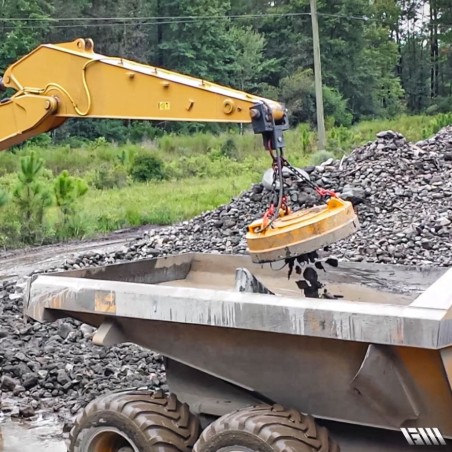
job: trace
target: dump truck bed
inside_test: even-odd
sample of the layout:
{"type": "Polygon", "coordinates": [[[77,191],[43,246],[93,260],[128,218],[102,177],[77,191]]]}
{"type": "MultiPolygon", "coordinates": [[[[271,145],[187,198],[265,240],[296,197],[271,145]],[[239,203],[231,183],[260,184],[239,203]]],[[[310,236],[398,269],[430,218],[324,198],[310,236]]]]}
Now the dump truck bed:
{"type": "MultiPolygon", "coordinates": [[[[317,299],[304,297],[295,282],[299,277],[295,274],[288,281],[287,270],[252,264],[249,257],[211,254],[183,254],[101,267],[35,276],[29,281],[24,313],[39,321],[51,321],[63,317],[73,317],[98,328],[93,340],[102,346],[131,341],[165,356],[168,386],[199,415],[220,416],[234,409],[265,401],[271,401],[309,413],[320,420],[397,431],[402,427],[438,427],[445,438],[452,437],[452,269],[427,269],[360,263],[343,263],[318,275],[330,293],[345,297],[340,299],[317,299]]],[[[363,442],[353,450],[364,450],[363,442]]]]}
{"type": "Polygon", "coordinates": [[[447,314],[452,304],[452,274],[444,269],[421,269],[399,266],[357,263],[344,263],[320,273],[320,278],[330,293],[344,297],[335,300],[306,298],[296,284],[297,275],[287,278],[287,267],[280,269],[252,264],[248,257],[200,253],[180,255],[34,277],[27,299],[26,313],[37,320],[43,318],[43,310],[63,310],[90,314],[101,314],[143,319],[246,329],[349,340],[368,341],[382,344],[403,345],[430,348],[441,348],[452,344],[452,334],[447,314]],[[259,293],[241,292],[237,285],[237,269],[248,269],[273,295],[259,293]]]}

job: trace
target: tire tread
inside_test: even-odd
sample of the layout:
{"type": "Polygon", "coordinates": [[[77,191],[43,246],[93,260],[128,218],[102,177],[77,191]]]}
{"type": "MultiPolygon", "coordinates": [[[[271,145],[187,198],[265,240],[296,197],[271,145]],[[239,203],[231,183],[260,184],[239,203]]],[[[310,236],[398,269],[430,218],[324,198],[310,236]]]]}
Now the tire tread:
{"type": "Polygon", "coordinates": [[[216,420],[204,430],[194,447],[194,452],[203,452],[208,450],[208,445],[214,438],[223,433],[235,431],[248,433],[260,438],[272,447],[275,452],[340,452],[339,446],[330,438],[326,429],[317,425],[314,419],[310,416],[293,409],[286,409],[280,405],[272,405],[262,404],[232,412],[216,420]]]}
{"type": "Polygon", "coordinates": [[[151,450],[158,444],[158,451],[167,451],[190,452],[199,436],[199,419],[191,413],[188,406],[180,402],[174,394],[166,396],[160,391],[153,393],[141,391],[129,391],[105,395],[98,398],[89,403],[77,417],[69,435],[70,446],[68,452],[77,452],[76,446],[77,438],[84,428],[90,425],[90,419],[100,412],[110,412],[123,417],[134,424],[140,430],[151,450]]]}

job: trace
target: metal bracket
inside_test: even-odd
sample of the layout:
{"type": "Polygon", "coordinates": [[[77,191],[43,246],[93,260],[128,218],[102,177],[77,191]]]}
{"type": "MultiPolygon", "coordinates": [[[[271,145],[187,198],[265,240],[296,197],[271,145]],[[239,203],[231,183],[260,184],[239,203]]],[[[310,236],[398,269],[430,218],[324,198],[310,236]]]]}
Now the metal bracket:
{"type": "Polygon", "coordinates": [[[283,132],[289,128],[289,122],[286,114],[284,114],[280,120],[276,120],[273,115],[271,108],[263,102],[256,103],[251,109],[250,112],[254,134],[262,134],[265,149],[272,150],[280,149],[285,147],[283,132]]]}
{"type": "Polygon", "coordinates": [[[93,344],[101,346],[110,346],[115,345],[121,343],[127,342],[126,338],[123,333],[119,325],[113,320],[107,319],[100,325],[93,337],[93,344]]]}
{"type": "Polygon", "coordinates": [[[420,410],[414,400],[414,397],[409,387],[408,377],[404,373],[400,363],[397,359],[387,348],[376,346],[371,344],[368,348],[365,356],[360,368],[351,383],[351,386],[356,396],[362,399],[363,403],[371,407],[384,419],[396,428],[400,427],[408,420],[418,419],[420,410]]]}

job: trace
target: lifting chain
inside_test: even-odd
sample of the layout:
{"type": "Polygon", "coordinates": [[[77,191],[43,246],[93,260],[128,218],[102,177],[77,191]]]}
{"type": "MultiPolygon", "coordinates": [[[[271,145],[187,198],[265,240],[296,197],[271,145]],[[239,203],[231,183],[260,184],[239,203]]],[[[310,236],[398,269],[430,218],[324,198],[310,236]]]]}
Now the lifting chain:
{"type": "Polygon", "coordinates": [[[320,197],[324,200],[329,197],[337,197],[337,194],[332,190],[325,189],[314,183],[308,178],[300,172],[294,167],[285,159],[283,159],[283,166],[287,167],[291,172],[300,178],[305,180],[309,186],[315,190],[320,197]]]}
{"type": "Polygon", "coordinates": [[[283,170],[286,167],[301,180],[305,180],[308,185],[313,188],[323,201],[328,197],[338,197],[334,191],[321,188],[300,172],[289,163],[284,156],[283,152],[284,148],[284,141],[282,132],[288,128],[288,120],[286,115],[276,123],[272,110],[265,102],[259,102],[250,110],[254,132],[262,134],[263,138],[264,147],[269,153],[272,159],[273,176],[272,187],[272,200],[269,207],[262,218],[262,227],[255,232],[263,232],[270,227],[277,218],[281,215],[287,215],[291,213],[287,203],[288,199],[285,193],[283,170]],[[279,181],[279,188],[276,187],[279,181]]]}
{"type": "Polygon", "coordinates": [[[303,180],[318,194],[323,201],[331,197],[337,197],[337,194],[332,190],[325,189],[321,187],[313,182],[289,163],[283,155],[282,149],[277,149],[274,154],[271,150],[270,152],[273,162],[272,166],[273,170],[272,193],[273,199],[269,207],[263,217],[262,226],[263,227],[256,232],[263,232],[270,227],[273,223],[280,215],[282,210],[285,216],[291,213],[287,203],[287,196],[285,193],[283,171],[284,167],[288,168],[294,175],[303,180]],[[277,190],[277,182],[279,182],[279,187],[277,190]]]}

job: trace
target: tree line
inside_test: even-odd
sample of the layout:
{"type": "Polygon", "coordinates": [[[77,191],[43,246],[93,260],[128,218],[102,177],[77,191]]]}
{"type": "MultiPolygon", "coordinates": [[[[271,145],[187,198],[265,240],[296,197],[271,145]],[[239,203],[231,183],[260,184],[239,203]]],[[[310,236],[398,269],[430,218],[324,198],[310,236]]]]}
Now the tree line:
{"type": "MultiPolygon", "coordinates": [[[[93,37],[97,52],[123,57],[185,73],[254,93],[284,101],[289,108],[293,124],[304,122],[315,124],[315,102],[313,72],[312,35],[309,0],[77,0],[5,0],[0,11],[0,25],[3,38],[0,42],[0,65],[3,69],[41,43],[66,41],[81,37],[93,37]]],[[[437,113],[450,111],[452,95],[452,8],[448,0],[318,0],[319,27],[327,125],[349,125],[359,120],[378,117],[389,118],[402,113],[437,113]]],[[[110,126],[94,125],[90,121],[64,129],[80,136],[111,133],[110,126]]],[[[181,125],[166,125],[152,127],[153,133],[181,125]]]]}

